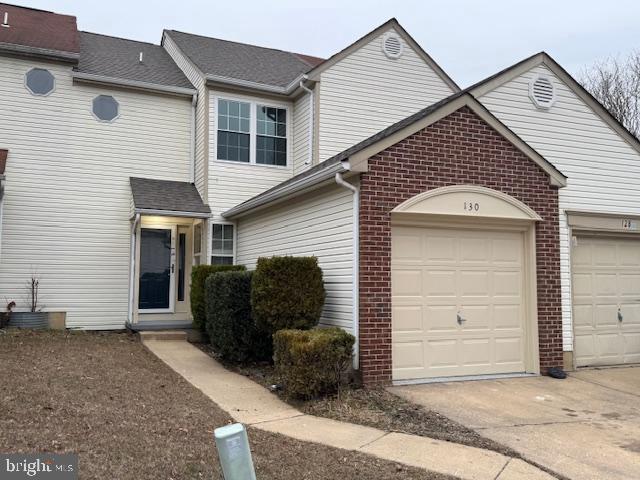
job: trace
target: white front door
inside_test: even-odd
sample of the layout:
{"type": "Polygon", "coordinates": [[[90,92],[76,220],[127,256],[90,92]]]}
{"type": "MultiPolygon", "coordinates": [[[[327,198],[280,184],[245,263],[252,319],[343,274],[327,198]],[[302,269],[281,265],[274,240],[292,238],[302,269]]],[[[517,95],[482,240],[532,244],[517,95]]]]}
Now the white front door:
{"type": "Polygon", "coordinates": [[[175,303],[176,248],[176,226],[142,226],[140,236],[140,253],[138,299],[138,310],[142,313],[170,313],[174,311],[175,303]]]}
{"type": "Polygon", "coordinates": [[[525,327],[524,236],[520,232],[411,227],[393,227],[392,243],[392,308],[393,380],[401,380],[456,376],[525,372],[525,327]]]}

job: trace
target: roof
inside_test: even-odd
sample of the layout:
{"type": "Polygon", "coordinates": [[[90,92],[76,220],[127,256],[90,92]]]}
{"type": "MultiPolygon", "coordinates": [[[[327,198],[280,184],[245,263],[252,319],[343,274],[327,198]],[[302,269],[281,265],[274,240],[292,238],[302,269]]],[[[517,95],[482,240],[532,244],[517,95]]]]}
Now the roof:
{"type": "Polygon", "coordinates": [[[289,194],[296,185],[302,186],[297,192],[312,186],[312,178],[320,182],[330,179],[334,174],[350,170],[363,171],[357,168],[357,162],[374,155],[385,148],[384,141],[396,143],[465,105],[471,107],[474,112],[480,116],[502,135],[542,168],[549,176],[552,183],[558,186],[564,186],[567,178],[555,167],[501,122],[466,90],[455,93],[384,129],[370,137],[317,165],[234,207],[223,213],[225,218],[233,218],[277,200],[285,194],[289,194]],[[443,114],[439,117],[434,116],[442,110],[443,114]]]}
{"type": "Polygon", "coordinates": [[[202,217],[211,213],[208,206],[204,204],[194,184],[187,182],[171,181],[134,177],[130,177],[130,183],[135,209],[140,210],[167,212],[201,214],[202,217]]]}
{"type": "Polygon", "coordinates": [[[78,55],[80,49],[77,29],[76,16],[63,15],[48,11],[0,3],[0,23],[4,20],[5,12],[7,15],[9,27],[0,27],[0,46],[4,50],[13,50],[24,53],[39,54],[55,57],[60,56],[72,59],[78,55]]]}
{"type": "Polygon", "coordinates": [[[180,49],[196,66],[204,75],[212,75],[272,86],[286,87],[299,77],[312,69],[321,59],[276,49],[262,47],[186,33],[174,30],[164,30],[166,34],[173,40],[180,49]]]}
{"type": "Polygon", "coordinates": [[[640,154],[640,140],[634,135],[605,107],[587,90],[557,62],[547,53],[542,51],[524,59],[476,83],[465,89],[478,98],[510,80],[528,71],[535,66],[542,64],[550,70],[562,81],[580,98],[633,148],[640,154]]]}
{"type": "Polygon", "coordinates": [[[87,32],[80,32],[80,57],[76,71],[82,73],[141,82],[148,84],[194,89],[191,84],[163,47],[154,44],[87,32]],[[143,55],[142,63],[139,61],[141,51],[143,55]]]}

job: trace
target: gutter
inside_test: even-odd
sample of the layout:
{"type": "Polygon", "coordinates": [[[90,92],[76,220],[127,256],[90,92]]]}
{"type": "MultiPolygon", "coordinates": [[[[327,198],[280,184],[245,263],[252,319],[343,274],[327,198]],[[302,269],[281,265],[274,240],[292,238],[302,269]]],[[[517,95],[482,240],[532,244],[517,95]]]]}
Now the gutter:
{"type": "Polygon", "coordinates": [[[141,208],[134,208],[134,214],[137,215],[166,216],[174,217],[199,218],[203,218],[207,219],[211,217],[211,213],[199,212],[178,211],[164,210],[151,209],[141,208]]]}
{"type": "Polygon", "coordinates": [[[195,174],[196,166],[195,168],[196,156],[196,110],[198,98],[198,94],[197,92],[192,96],[191,115],[191,120],[190,143],[190,168],[189,173],[190,183],[195,184],[195,174]]]}
{"type": "Polygon", "coordinates": [[[353,228],[353,256],[352,260],[353,264],[352,284],[353,306],[353,330],[355,338],[353,357],[353,366],[356,371],[359,367],[359,246],[359,215],[360,207],[359,188],[349,182],[345,181],[342,173],[335,173],[335,180],[338,185],[349,190],[353,193],[353,218],[352,222],[353,228]]]}
{"type": "Polygon", "coordinates": [[[72,76],[73,80],[81,82],[91,83],[105,85],[110,85],[154,92],[159,93],[172,94],[172,95],[192,97],[197,94],[197,90],[190,88],[174,86],[162,85],[139,81],[88,73],[83,72],[73,71],[72,76]]]}
{"type": "Polygon", "coordinates": [[[131,229],[130,252],[130,267],[129,290],[128,320],[129,324],[133,323],[134,297],[135,291],[135,271],[136,249],[136,236],[137,228],[140,222],[141,217],[140,213],[136,213],[131,229]]]}
{"type": "Polygon", "coordinates": [[[314,140],[313,136],[314,130],[314,122],[315,118],[314,114],[315,104],[314,91],[310,89],[304,85],[304,81],[309,78],[304,74],[304,79],[299,81],[299,87],[303,90],[309,94],[310,104],[310,115],[309,123],[308,140],[309,158],[305,165],[310,166],[313,164],[313,150],[314,140]]]}
{"type": "Polygon", "coordinates": [[[293,195],[314,185],[333,179],[336,174],[346,172],[350,170],[348,161],[340,161],[329,165],[312,173],[305,175],[299,179],[287,182],[266,192],[224,212],[222,216],[228,219],[240,217],[261,207],[263,207],[277,200],[281,201],[293,195]]]}
{"type": "Polygon", "coordinates": [[[287,96],[292,94],[299,86],[302,81],[308,78],[305,73],[299,76],[288,85],[284,87],[277,86],[227,77],[223,76],[208,74],[204,76],[207,83],[221,84],[230,85],[238,87],[287,96]]]}
{"type": "Polygon", "coordinates": [[[0,42],[0,52],[17,55],[33,57],[37,57],[66,62],[74,63],[78,63],[80,55],[79,53],[69,52],[38,47],[28,46],[9,43],[4,42],[0,42]]]}

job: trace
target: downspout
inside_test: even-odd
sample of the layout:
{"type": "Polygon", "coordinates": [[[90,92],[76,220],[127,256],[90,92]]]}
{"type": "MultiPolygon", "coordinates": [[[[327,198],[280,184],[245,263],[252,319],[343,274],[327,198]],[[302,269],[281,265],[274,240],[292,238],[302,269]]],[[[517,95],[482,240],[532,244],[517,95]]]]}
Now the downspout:
{"type": "Polygon", "coordinates": [[[353,362],[355,370],[359,368],[359,211],[360,209],[359,188],[346,181],[345,181],[341,173],[336,173],[335,180],[338,185],[348,189],[353,193],[353,250],[353,279],[352,284],[353,306],[353,330],[355,338],[354,351],[354,358],[353,362]]]}
{"type": "Polygon", "coordinates": [[[310,89],[304,85],[304,81],[308,79],[308,78],[305,74],[299,84],[301,89],[309,94],[310,104],[310,109],[309,107],[310,114],[309,125],[308,140],[308,144],[309,158],[305,164],[309,168],[313,163],[313,152],[314,138],[313,138],[315,114],[314,110],[315,108],[314,91],[310,89]]]}
{"type": "Polygon", "coordinates": [[[191,115],[190,144],[190,163],[189,178],[190,183],[195,184],[195,173],[196,149],[195,145],[196,139],[196,109],[198,98],[198,94],[196,93],[192,96],[191,115]]]}
{"type": "Polygon", "coordinates": [[[3,218],[4,192],[5,194],[5,179],[4,175],[0,174],[0,257],[1,259],[2,241],[3,218]]]}
{"type": "Polygon", "coordinates": [[[131,229],[130,250],[130,268],[129,291],[128,323],[131,325],[133,322],[133,318],[135,286],[135,271],[136,249],[136,234],[138,225],[140,221],[141,214],[137,213],[134,218],[131,229]]]}

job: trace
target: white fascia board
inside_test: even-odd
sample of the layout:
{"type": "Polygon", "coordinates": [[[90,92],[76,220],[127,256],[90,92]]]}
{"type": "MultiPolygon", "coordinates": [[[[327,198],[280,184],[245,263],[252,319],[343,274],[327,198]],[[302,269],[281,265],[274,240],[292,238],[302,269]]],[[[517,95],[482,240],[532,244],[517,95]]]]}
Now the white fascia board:
{"type": "Polygon", "coordinates": [[[151,83],[106,76],[74,71],[72,74],[72,78],[77,81],[105,85],[113,85],[119,87],[131,88],[141,90],[150,91],[156,93],[162,93],[174,95],[191,97],[197,94],[197,90],[183,87],[154,84],[151,83]]]}
{"type": "Polygon", "coordinates": [[[210,218],[212,214],[208,213],[191,212],[181,211],[159,210],[151,209],[135,208],[133,217],[137,214],[143,215],[160,216],[178,217],[197,218],[210,218]]]}

